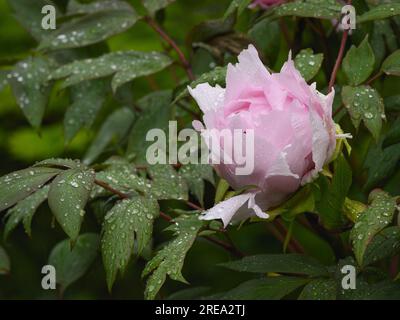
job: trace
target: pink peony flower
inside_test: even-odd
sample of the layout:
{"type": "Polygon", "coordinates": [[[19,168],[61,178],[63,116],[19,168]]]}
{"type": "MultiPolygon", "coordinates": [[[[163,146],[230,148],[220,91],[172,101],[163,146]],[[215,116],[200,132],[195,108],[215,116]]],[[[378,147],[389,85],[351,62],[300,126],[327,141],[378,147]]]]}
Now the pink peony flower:
{"type": "MultiPolygon", "coordinates": [[[[221,130],[228,129],[232,131],[236,129],[254,130],[254,171],[248,175],[235,175],[235,164],[219,164],[214,166],[220,176],[227,180],[232,187],[237,190],[249,185],[256,185],[258,189],[233,197],[218,204],[205,212],[202,218],[207,220],[222,219],[225,226],[232,220],[241,220],[256,215],[262,218],[268,218],[267,209],[279,205],[302,185],[314,179],[330,159],[335,149],[336,143],[335,126],[331,115],[334,91],[326,96],[317,91],[315,83],[309,86],[295,67],[291,56],[284,65],[280,73],[269,73],[261,61],[255,48],[251,45],[240,54],[236,65],[229,64],[226,79],[226,89],[219,86],[213,87],[206,83],[200,84],[193,89],[189,88],[190,92],[204,113],[205,131],[213,129],[221,130]]],[[[194,121],[193,125],[198,131],[203,127],[199,121],[194,121]]]]}

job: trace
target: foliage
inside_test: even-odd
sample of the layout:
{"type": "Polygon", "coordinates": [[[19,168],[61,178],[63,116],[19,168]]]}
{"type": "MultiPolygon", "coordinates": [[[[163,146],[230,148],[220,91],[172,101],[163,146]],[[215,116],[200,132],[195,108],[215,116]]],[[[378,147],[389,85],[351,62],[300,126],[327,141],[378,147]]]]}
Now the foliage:
{"type": "Polygon", "coordinates": [[[69,298],[99,298],[122,297],[153,299],[203,298],[228,299],[400,299],[399,271],[400,235],[398,216],[400,197],[400,94],[400,2],[395,0],[381,1],[356,0],[357,28],[349,34],[346,42],[336,23],[341,20],[339,0],[294,0],[265,9],[252,6],[249,0],[217,1],[129,0],[9,0],[7,5],[0,3],[0,9],[6,18],[1,20],[0,55],[0,153],[2,160],[0,183],[0,208],[2,216],[0,258],[0,298],[48,298],[42,290],[31,285],[30,277],[40,277],[40,268],[47,263],[56,266],[59,292],[69,298]],[[147,163],[146,152],[151,143],[145,138],[150,129],[168,130],[168,120],[177,120],[178,130],[191,127],[192,121],[201,119],[201,112],[190,97],[188,88],[203,83],[225,86],[227,66],[252,42],[270,71],[278,71],[291,51],[296,67],[308,83],[315,81],[320,92],[329,93],[331,79],[336,93],[333,113],[334,121],[353,139],[340,142],[333,158],[316,180],[304,186],[278,207],[271,208],[269,220],[253,219],[224,229],[219,221],[203,221],[198,218],[202,211],[244,190],[233,191],[209,164],[156,165],[147,163]],[[46,4],[55,5],[57,14],[57,30],[43,30],[41,8],[46,4]],[[357,274],[357,289],[344,291],[341,284],[345,264],[355,266],[357,274]],[[333,72],[336,61],[339,68],[333,72]]]}

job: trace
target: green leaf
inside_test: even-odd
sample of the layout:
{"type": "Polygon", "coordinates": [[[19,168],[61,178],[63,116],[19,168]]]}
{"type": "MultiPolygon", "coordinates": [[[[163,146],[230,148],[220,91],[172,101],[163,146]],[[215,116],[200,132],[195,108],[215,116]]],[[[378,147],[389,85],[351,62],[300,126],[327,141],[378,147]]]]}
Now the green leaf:
{"type": "Polygon", "coordinates": [[[263,52],[266,59],[267,65],[273,65],[277,58],[279,54],[282,43],[281,42],[281,30],[278,21],[274,20],[272,21],[268,19],[264,19],[252,26],[248,33],[249,37],[253,40],[255,45],[263,52]]]}
{"type": "Polygon", "coordinates": [[[373,157],[373,161],[372,164],[367,166],[368,170],[368,178],[365,184],[364,189],[368,190],[377,185],[381,181],[389,177],[394,171],[400,159],[400,143],[389,146],[389,147],[382,149],[378,147],[375,152],[369,154],[368,157],[373,157]]]}
{"type": "Polygon", "coordinates": [[[234,26],[235,22],[235,18],[231,17],[231,18],[224,20],[225,19],[220,19],[206,20],[194,26],[187,35],[186,42],[192,45],[195,45],[201,42],[205,43],[209,40],[216,38],[214,37],[225,35],[233,31],[234,26]]]}
{"type": "Polygon", "coordinates": [[[224,200],[226,194],[230,187],[227,181],[221,178],[220,178],[218,183],[217,185],[215,197],[214,202],[215,205],[223,200],[224,200]]]}
{"type": "Polygon", "coordinates": [[[385,229],[380,232],[376,235],[368,246],[365,253],[364,258],[364,266],[372,264],[387,257],[393,256],[400,251],[400,227],[396,226],[392,226],[385,229]]]}
{"type": "Polygon", "coordinates": [[[71,0],[68,2],[67,11],[67,15],[84,14],[89,14],[104,11],[116,10],[131,11],[133,10],[131,5],[124,1],[116,0],[102,0],[90,3],[81,3],[76,0],[71,0]]]}
{"type": "Polygon", "coordinates": [[[276,7],[266,12],[265,16],[280,17],[290,16],[305,17],[323,19],[340,19],[341,11],[341,6],[338,4],[331,1],[322,1],[308,0],[306,1],[295,1],[291,3],[286,3],[276,7]]]}
{"type": "Polygon", "coordinates": [[[179,281],[187,284],[187,282],[182,275],[181,271],[183,267],[185,256],[195,240],[197,235],[203,224],[196,215],[187,216],[183,215],[173,220],[176,222],[166,230],[174,231],[176,238],[171,241],[159,251],[157,253],[153,259],[148,262],[142,274],[143,277],[150,275],[147,281],[145,292],[145,299],[154,299],[164,283],[166,279],[167,275],[173,280],[179,281]]]}
{"type": "Polygon", "coordinates": [[[210,165],[206,164],[188,164],[181,167],[179,171],[180,174],[186,182],[188,186],[190,191],[198,200],[204,206],[204,191],[205,185],[204,180],[208,180],[211,184],[215,184],[213,169],[210,165]]]}
{"type": "Polygon", "coordinates": [[[195,300],[199,298],[211,290],[209,289],[211,288],[202,286],[200,287],[195,287],[187,289],[180,290],[176,292],[173,293],[166,298],[166,300],[195,300]]]}
{"type": "Polygon", "coordinates": [[[400,294],[400,285],[398,281],[396,282],[386,280],[381,282],[367,286],[363,291],[361,299],[366,300],[399,300],[400,294]]]}
{"type": "Polygon", "coordinates": [[[368,41],[368,37],[367,35],[358,47],[352,46],[348,51],[343,61],[343,69],[349,81],[350,85],[356,86],[364,82],[370,76],[374,69],[375,59],[374,53],[368,41]]]}
{"type": "Polygon", "coordinates": [[[315,77],[321,67],[323,60],[323,54],[314,54],[312,49],[303,49],[296,55],[295,60],[295,67],[299,71],[306,81],[308,81],[315,77]]]}
{"type": "Polygon", "coordinates": [[[232,0],[229,6],[224,15],[223,19],[226,19],[230,16],[237,11],[237,16],[241,15],[244,10],[249,6],[252,1],[253,0],[232,0]]]}
{"type": "Polygon", "coordinates": [[[384,102],[386,110],[391,111],[399,111],[400,109],[400,95],[393,95],[395,96],[390,96],[385,98],[384,102]]]}
{"type": "Polygon", "coordinates": [[[66,169],[79,168],[83,167],[83,166],[79,160],[66,159],[60,158],[51,158],[53,159],[48,159],[38,162],[33,166],[36,167],[45,167],[61,169],[66,169]]]}
{"type": "Polygon", "coordinates": [[[126,108],[118,109],[108,116],[108,117],[103,123],[100,129],[84,157],[84,162],[88,164],[92,163],[105,149],[111,142],[118,144],[122,138],[126,136],[132,124],[134,118],[134,114],[130,109],[126,108]]]}
{"type": "Polygon", "coordinates": [[[188,200],[188,186],[183,178],[172,166],[168,165],[161,165],[157,165],[149,166],[147,170],[152,180],[151,192],[157,199],[162,200],[171,199],[184,200],[188,200]]]}
{"type": "MultiPolygon", "coordinates": [[[[105,182],[113,188],[122,192],[131,194],[132,192],[139,191],[140,193],[149,194],[151,193],[151,182],[145,178],[138,175],[134,167],[134,165],[123,159],[110,158],[110,160],[104,163],[109,165],[106,169],[100,172],[96,173],[96,179],[105,182]]],[[[104,195],[109,192],[103,188],[99,186],[94,187],[92,193],[91,198],[93,198],[104,195]]]]}
{"type": "Polygon", "coordinates": [[[0,246],[0,275],[4,275],[9,273],[10,271],[10,260],[5,250],[0,246]]]}
{"type": "Polygon", "coordinates": [[[136,164],[147,164],[146,155],[149,146],[150,146],[155,142],[146,140],[147,133],[152,129],[159,129],[164,132],[168,132],[168,125],[172,115],[171,100],[172,98],[171,91],[157,91],[145,96],[137,102],[137,105],[142,111],[132,127],[129,137],[127,152],[129,156],[134,155],[136,164]]]}
{"type": "Polygon", "coordinates": [[[42,13],[42,8],[46,5],[53,5],[56,9],[56,16],[59,17],[62,15],[61,13],[51,0],[47,0],[8,0],[7,2],[11,7],[16,18],[21,25],[37,40],[41,40],[47,36],[47,32],[42,27],[42,20],[44,16],[42,13]]]}
{"type": "Polygon", "coordinates": [[[154,15],[156,12],[157,11],[166,7],[170,4],[174,2],[176,0],[142,0],[143,4],[147,10],[148,10],[151,15],[154,15]]]}
{"type": "Polygon", "coordinates": [[[10,173],[0,178],[0,212],[12,206],[21,200],[22,200],[39,189],[60,172],[60,170],[51,168],[32,167],[30,168],[10,173]]]}
{"type": "Polygon", "coordinates": [[[343,211],[344,202],[352,182],[352,171],[349,165],[343,155],[340,155],[335,163],[335,169],[333,178],[331,183],[329,184],[327,177],[321,177],[320,181],[321,193],[321,197],[316,206],[324,226],[329,229],[334,229],[342,227],[346,220],[343,211]]]}
{"type": "Polygon", "coordinates": [[[51,86],[48,82],[48,76],[50,72],[50,64],[48,60],[40,57],[29,57],[29,58],[20,62],[14,67],[13,71],[8,74],[8,81],[19,106],[30,124],[36,129],[40,127],[45,110],[48,102],[51,86]]]}
{"type": "Polygon", "coordinates": [[[113,75],[112,84],[112,88],[114,92],[122,85],[139,77],[155,73],[170,65],[172,61],[169,57],[161,53],[155,52],[125,51],[119,51],[102,55],[99,58],[79,60],[65,65],[56,70],[51,74],[51,78],[56,79],[67,78],[63,84],[63,87],[74,85],[86,80],[101,78],[113,75]]]}
{"type": "Polygon", "coordinates": [[[100,42],[112,36],[129,29],[137,21],[139,17],[133,9],[128,10],[113,10],[96,12],[70,21],[64,24],[42,40],[39,46],[39,50],[48,50],[74,48],[86,46],[100,42]]]}
{"type": "Polygon", "coordinates": [[[308,279],[283,276],[277,276],[275,277],[270,277],[262,279],[256,279],[247,281],[241,284],[237,287],[229,291],[222,295],[221,299],[226,300],[279,300],[310,281],[308,279]]]}
{"type": "Polygon", "coordinates": [[[106,87],[106,82],[102,79],[94,80],[82,82],[78,85],[71,87],[71,97],[72,103],[68,108],[65,114],[64,121],[64,138],[66,143],[70,142],[82,127],[90,127],[93,123],[97,115],[105,100],[107,92],[106,87]]]}
{"type": "Polygon", "coordinates": [[[87,233],[79,236],[73,248],[71,248],[70,242],[68,239],[60,242],[52,249],[48,261],[49,264],[54,266],[57,273],[56,281],[61,287],[61,292],[65,291],[67,287],[80,278],[85,274],[97,256],[99,247],[99,235],[92,233],[87,233]]]}
{"type": "Polygon", "coordinates": [[[350,239],[352,243],[355,256],[357,261],[361,267],[364,263],[364,255],[367,247],[375,235],[388,225],[392,220],[396,205],[395,200],[386,193],[382,191],[375,191],[370,194],[371,203],[365,211],[360,216],[350,234],[350,239]]]}
{"type": "Polygon", "coordinates": [[[373,8],[359,17],[357,19],[357,23],[362,23],[375,20],[385,19],[400,14],[400,3],[393,3],[391,4],[381,4],[373,8]]]}
{"type": "Polygon", "coordinates": [[[396,50],[396,51],[392,53],[389,57],[386,58],[382,65],[381,70],[388,75],[391,75],[400,76],[400,50],[396,50]]]}
{"type": "MultiPolygon", "coordinates": [[[[223,67],[217,67],[211,71],[203,74],[196,80],[190,83],[190,88],[195,88],[198,84],[205,83],[209,83],[211,87],[212,86],[218,85],[225,86],[226,78],[227,67],[223,67]]],[[[186,97],[189,96],[189,92],[187,88],[186,88],[179,93],[176,96],[173,103],[175,103],[181,99],[186,97]]]]}
{"type": "Polygon", "coordinates": [[[4,238],[7,238],[11,232],[15,229],[17,225],[21,222],[23,223],[25,231],[31,237],[31,222],[34,214],[38,208],[47,198],[49,189],[48,184],[34,193],[19,202],[6,213],[7,220],[4,231],[4,238]]]}
{"type": "Polygon", "coordinates": [[[387,53],[387,51],[391,52],[397,49],[397,38],[395,33],[391,26],[390,20],[378,20],[373,22],[373,29],[371,33],[370,42],[372,49],[373,47],[375,58],[375,66],[380,66],[387,53]]]}
{"type": "Polygon", "coordinates": [[[368,86],[362,86],[354,87],[344,86],[342,92],[342,96],[343,102],[350,113],[351,119],[355,127],[358,128],[361,121],[362,120],[375,139],[378,140],[382,126],[382,120],[385,119],[384,106],[383,101],[378,91],[368,86]]]}
{"type": "Polygon", "coordinates": [[[247,256],[240,260],[219,264],[222,266],[236,271],[258,273],[267,273],[271,272],[278,273],[299,274],[314,277],[327,275],[327,269],[319,262],[313,258],[305,255],[295,254],[261,254],[263,255],[247,256]]]}
{"type": "Polygon", "coordinates": [[[110,291],[119,270],[123,273],[136,247],[137,254],[140,254],[151,239],[154,219],[159,215],[159,210],[158,203],[154,200],[148,199],[141,197],[137,197],[130,199],[126,199],[119,202],[109,211],[105,217],[103,225],[102,246],[102,252],[103,260],[107,276],[107,283],[110,291]]]}
{"type": "Polygon", "coordinates": [[[355,222],[363,211],[366,209],[366,205],[364,203],[354,200],[350,199],[346,197],[345,202],[344,200],[343,212],[350,221],[355,222]]]}
{"type": "Polygon", "coordinates": [[[315,208],[315,201],[314,196],[312,190],[310,186],[305,186],[296,192],[281,205],[269,211],[270,218],[272,219],[280,214],[286,220],[290,221],[294,219],[298,215],[305,212],[313,212],[315,208]]]}
{"type": "Polygon", "coordinates": [[[304,287],[298,299],[301,300],[336,300],[336,281],[333,279],[314,279],[304,287]]]}
{"type": "Polygon", "coordinates": [[[63,172],[56,177],[51,184],[48,196],[48,202],[51,210],[64,231],[71,239],[74,242],[78,237],[82,221],[85,213],[84,208],[89,197],[94,181],[95,175],[94,170],[81,168],[79,169],[70,169],[63,172]]]}
{"type": "Polygon", "coordinates": [[[383,146],[385,147],[398,143],[400,143],[400,118],[397,118],[391,125],[388,131],[385,135],[384,141],[383,142],[383,146]]]}

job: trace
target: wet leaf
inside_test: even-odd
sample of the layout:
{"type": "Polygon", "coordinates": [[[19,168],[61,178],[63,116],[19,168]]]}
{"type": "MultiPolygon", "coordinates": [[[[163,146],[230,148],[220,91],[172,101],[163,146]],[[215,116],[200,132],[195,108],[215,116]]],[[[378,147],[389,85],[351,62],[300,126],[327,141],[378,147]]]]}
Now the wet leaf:
{"type": "Polygon", "coordinates": [[[82,168],[78,169],[70,169],[63,172],[54,179],[50,186],[48,197],[48,202],[51,210],[64,231],[74,242],[77,239],[85,213],[84,208],[88,199],[93,186],[95,175],[94,171],[82,168]]]}
{"type": "Polygon", "coordinates": [[[190,216],[181,216],[175,219],[175,224],[167,229],[173,231],[176,237],[160,250],[147,264],[142,274],[143,277],[150,275],[147,281],[145,292],[145,298],[150,300],[155,298],[158,292],[166,280],[167,275],[173,280],[187,283],[181,272],[186,254],[191,247],[203,223],[199,220],[197,215],[190,216]]]}
{"type": "Polygon", "coordinates": [[[56,278],[57,282],[61,287],[61,292],[65,291],[66,288],[85,274],[98,254],[99,244],[99,235],[92,233],[87,233],[79,236],[76,241],[76,242],[72,249],[68,239],[61,242],[56,245],[51,252],[49,258],[48,263],[56,268],[56,278]]]}
{"type": "Polygon", "coordinates": [[[65,142],[69,143],[83,126],[89,128],[93,123],[106,98],[107,92],[106,82],[101,79],[97,80],[92,80],[83,82],[78,85],[71,87],[71,97],[72,103],[68,108],[65,114],[64,121],[64,134],[65,142]]]}
{"type": "Polygon", "coordinates": [[[1,177],[0,180],[0,211],[7,209],[36,191],[58,174],[60,173],[60,170],[51,168],[33,167],[10,173],[1,177]]]}
{"type": "Polygon", "coordinates": [[[50,72],[50,62],[46,59],[39,57],[29,58],[20,62],[14,67],[13,71],[8,74],[8,81],[19,106],[30,124],[36,129],[40,127],[45,110],[48,102],[51,86],[47,79],[50,72]]]}
{"type": "Polygon", "coordinates": [[[352,183],[352,172],[351,168],[342,154],[335,162],[335,169],[333,178],[331,184],[326,177],[320,177],[319,182],[320,180],[321,197],[317,203],[316,207],[324,226],[329,229],[334,229],[342,227],[346,223],[343,207],[344,207],[345,199],[352,183]]]}
{"type": "Polygon", "coordinates": [[[343,102],[348,110],[352,121],[355,127],[358,128],[361,121],[363,121],[366,126],[376,140],[379,138],[382,126],[382,120],[386,118],[385,114],[383,101],[378,91],[368,86],[362,86],[354,87],[344,86],[342,92],[342,96],[343,102]]]}
{"type": "Polygon", "coordinates": [[[396,51],[386,58],[382,65],[381,70],[388,75],[391,75],[400,76],[400,50],[396,50],[396,51]]]}
{"type": "Polygon", "coordinates": [[[233,0],[226,11],[224,15],[224,19],[226,19],[236,11],[237,11],[237,15],[239,15],[249,6],[252,1],[253,0],[233,0]]]}
{"type": "Polygon", "coordinates": [[[84,14],[89,14],[104,11],[117,10],[121,10],[133,12],[132,6],[130,6],[127,2],[119,0],[102,0],[90,3],[81,3],[76,0],[69,0],[67,8],[67,15],[84,14]]]}
{"type": "Polygon", "coordinates": [[[364,255],[367,247],[376,234],[388,225],[392,220],[396,205],[395,200],[386,193],[382,191],[375,191],[370,194],[371,203],[365,211],[361,214],[351,232],[350,237],[352,243],[355,256],[359,265],[364,265],[364,255]]]}
{"type": "Polygon", "coordinates": [[[305,286],[298,299],[301,300],[336,300],[336,281],[333,279],[328,279],[321,278],[323,279],[315,279],[313,280],[305,286]]]}
{"type": "Polygon", "coordinates": [[[133,9],[129,10],[112,10],[96,12],[79,18],[74,19],[64,24],[42,40],[39,47],[39,50],[48,50],[74,48],[86,46],[100,42],[112,36],[127,30],[137,21],[139,17],[133,9]]]}
{"type": "Polygon", "coordinates": [[[52,5],[56,10],[56,16],[59,17],[62,15],[60,10],[56,7],[52,1],[48,0],[8,0],[9,5],[13,10],[15,16],[18,21],[36,40],[40,40],[48,36],[48,32],[42,28],[42,20],[44,16],[42,13],[42,8],[47,5],[52,5]]]}
{"type": "Polygon", "coordinates": [[[116,278],[118,271],[123,273],[135,249],[136,254],[140,254],[151,239],[154,219],[159,215],[159,208],[156,201],[140,197],[135,197],[131,199],[126,199],[119,202],[108,212],[104,219],[102,241],[102,252],[103,260],[107,276],[107,283],[110,290],[116,278]]]}
{"type": "Polygon", "coordinates": [[[233,261],[220,264],[222,266],[236,271],[258,273],[279,273],[300,274],[314,277],[327,275],[327,269],[319,262],[313,258],[305,255],[295,254],[261,254],[263,255],[247,256],[240,260],[233,261]]]}
{"type": "Polygon", "coordinates": [[[135,162],[138,164],[147,164],[147,158],[146,154],[150,146],[156,142],[152,141],[147,141],[146,137],[150,130],[154,129],[161,130],[166,133],[168,130],[168,125],[172,115],[171,100],[172,98],[171,91],[157,91],[145,96],[137,102],[138,107],[142,110],[137,119],[132,127],[129,137],[127,152],[128,156],[134,156],[135,162]]]}
{"type": "Polygon", "coordinates": [[[84,157],[84,162],[88,164],[92,163],[105,149],[109,144],[113,142],[117,145],[123,137],[127,134],[132,124],[134,118],[134,114],[130,109],[126,108],[118,109],[108,116],[108,117],[103,123],[100,129],[84,157]]]}
{"type": "Polygon", "coordinates": [[[357,23],[362,23],[375,20],[384,19],[400,14],[400,3],[394,3],[390,4],[381,4],[372,8],[372,9],[358,17],[357,19],[357,23]]]}
{"type": "Polygon", "coordinates": [[[370,76],[374,69],[375,59],[374,53],[368,41],[368,35],[361,43],[358,47],[353,46],[348,50],[346,55],[343,61],[343,69],[349,81],[349,84],[355,86],[359,85],[365,81],[370,76]]]}
{"type": "Polygon", "coordinates": [[[6,213],[7,221],[4,230],[4,238],[7,238],[12,231],[16,228],[18,224],[22,222],[26,233],[31,237],[31,222],[34,214],[38,208],[47,198],[49,189],[48,184],[34,193],[19,202],[6,213]]]}
{"type": "Polygon", "coordinates": [[[66,78],[63,87],[70,86],[81,82],[87,80],[105,77],[113,75],[112,84],[112,88],[114,92],[122,85],[139,77],[155,73],[170,65],[172,61],[169,57],[161,53],[155,52],[125,51],[119,51],[106,54],[98,58],[91,59],[78,60],[63,66],[56,70],[51,74],[51,78],[56,79],[66,78]]]}
{"type": "Polygon", "coordinates": [[[153,16],[156,12],[157,11],[166,7],[170,4],[174,2],[176,0],[142,0],[145,7],[149,12],[153,16]]]}
{"type": "MultiPolygon", "coordinates": [[[[147,179],[138,175],[135,168],[133,164],[123,159],[117,158],[112,158],[104,163],[110,165],[104,170],[96,173],[96,179],[105,182],[113,188],[120,191],[128,194],[135,193],[136,190],[143,194],[150,194],[151,186],[151,182],[147,179]]],[[[108,191],[103,188],[99,186],[95,186],[92,192],[92,198],[108,194],[108,191]]]]}
{"type": "Polygon", "coordinates": [[[226,300],[278,300],[284,297],[298,288],[310,281],[308,279],[283,276],[277,276],[275,277],[269,277],[262,279],[256,279],[247,281],[241,284],[237,287],[223,294],[221,299],[226,300]]]}
{"type": "Polygon", "coordinates": [[[148,167],[148,172],[152,180],[151,192],[157,199],[162,200],[171,199],[184,200],[188,200],[188,189],[187,185],[185,181],[182,177],[174,168],[169,165],[154,165],[148,167]]]}
{"type": "Polygon", "coordinates": [[[265,16],[280,17],[289,16],[306,17],[322,19],[340,19],[341,11],[341,6],[338,4],[331,1],[325,1],[308,0],[304,1],[297,1],[290,3],[286,3],[276,7],[273,9],[266,12],[265,16]]]}
{"type": "Polygon", "coordinates": [[[366,266],[374,263],[387,257],[393,256],[395,254],[400,251],[400,227],[396,226],[392,226],[387,228],[376,234],[367,248],[364,257],[364,265],[366,266]]]}
{"type": "Polygon", "coordinates": [[[204,179],[214,185],[215,183],[213,169],[210,165],[206,164],[188,164],[181,167],[179,171],[180,175],[184,178],[188,186],[190,191],[203,206],[204,204],[204,190],[205,186],[204,179]]]}
{"type": "Polygon", "coordinates": [[[314,54],[312,49],[303,49],[296,55],[295,60],[295,67],[299,71],[306,81],[308,81],[315,77],[321,67],[323,60],[323,54],[314,54]]]}

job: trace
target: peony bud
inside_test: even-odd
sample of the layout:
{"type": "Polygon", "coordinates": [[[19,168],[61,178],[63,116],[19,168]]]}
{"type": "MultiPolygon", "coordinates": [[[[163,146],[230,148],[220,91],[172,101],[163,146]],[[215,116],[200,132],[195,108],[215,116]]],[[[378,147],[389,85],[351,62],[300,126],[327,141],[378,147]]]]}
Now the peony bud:
{"type": "MultiPolygon", "coordinates": [[[[258,187],[224,201],[205,212],[202,218],[207,220],[222,219],[225,226],[232,220],[241,220],[255,215],[262,218],[268,218],[266,210],[280,204],[301,186],[315,178],[332,156],[336,143],[335,126],[331,115],[334,91],[326,96],[317,91],[315,83],[309,86],[295,67],[291,56],[284,65],[280,73],[269,73],[261,61],[255,48],[251,45],[240,54],[236,65],[229,64],[226,79],[226,88],[214,87],[205,82],[192,89],[188,89],[204,113],[203,120],[206,128],[202,132],[203,137],[207,130],[220,130],[227,129],[232,131],[238,129],[254,131],[254,170],[248,175],[236,175],[235,170],[235,163],[231,164],[222,163],[215,165],[216,172],[235,189],[239,190],[250,185],[258,187]]],[[[198,122],[193,125],[197,130],[201,129],[202,124],[198,122]]]]}

